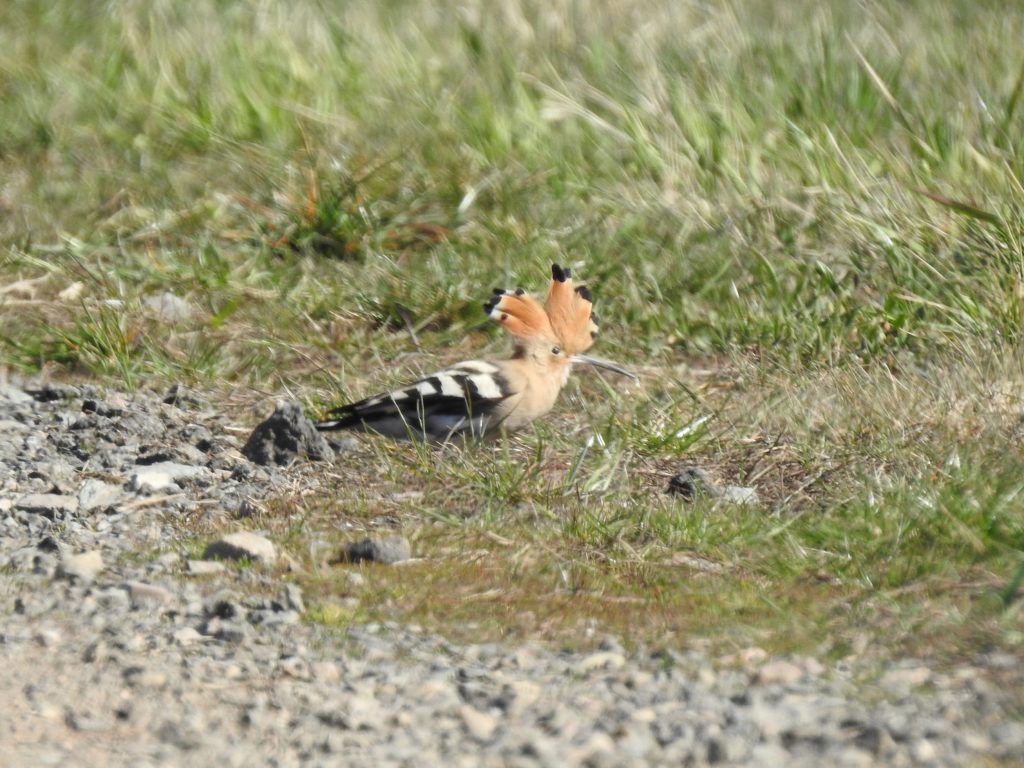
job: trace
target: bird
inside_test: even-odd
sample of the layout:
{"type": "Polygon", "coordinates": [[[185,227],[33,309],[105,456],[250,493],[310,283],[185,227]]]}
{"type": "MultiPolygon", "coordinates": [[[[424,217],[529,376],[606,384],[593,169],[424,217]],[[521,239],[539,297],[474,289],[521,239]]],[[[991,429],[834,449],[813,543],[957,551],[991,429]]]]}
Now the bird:
{"type": "Polygon", "coordinates": [[[512,336],[515,348],[510,359],[493,361],[471,360],[460,362],[394,390],[329,410],[326,419],[314,422],[318,431],[348,430],[370,432],[397,439],[421,440],[431,443],[445,443],[457,437],[478,438],[521,429],[550,412],[574,365],[581,364],[603,368],[637,379],[636,375],[611,362],[581,354],[593,344],[598,334],[598,318],[593,312],[593,297],[585,285],[575,285],[570,270],[553,263],[551,280],[543,305],[523,289],[496,289],[484,306],[485,313],[512,336]]]}

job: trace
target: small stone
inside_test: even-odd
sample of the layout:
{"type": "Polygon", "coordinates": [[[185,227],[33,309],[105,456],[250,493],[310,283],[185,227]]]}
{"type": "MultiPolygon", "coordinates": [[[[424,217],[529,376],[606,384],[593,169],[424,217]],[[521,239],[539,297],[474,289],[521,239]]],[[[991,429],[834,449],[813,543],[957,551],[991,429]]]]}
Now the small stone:
{"type": "Polygon", "coordinates": [[[126,682],[133,687],[153,689],[163,688],[167,683],[168,679],[166,674],[160,671],[146,668],[141,666],[132,666],[124,669],[123,676],[126,682]]]}
{"type": "Polygon", "coordinates": [[[541,686],[534,682],[527,680],[513,680],[505,685],[500,704],[509,715],[516,716],[522,713],[539,701],[544,692],[541,686]]]}
{"type": "Polygon", "coordinates": [[[128,581],[124,586],[134,604],[153,603],[166,603],[171,601],[174,596],[168,589],[159,586],[137,581],[128,581]]]}
{"type": "Polygon", "coordinates": [[[919,764],[931,763],[936,760],[938,754],[934,744],[930,741],[926,739],[920,739],[911,744],[911,753],[915,761],[919,764]]]}
{"type": "Polygon", "coordinates": [[[98,416],[110,418],[111,417],[121,416],[124,412],[124,408],[118,405],[113,404],[103,400],[87,399],[83,403],[82,408],[82,412],[87,413],[93,413],[98,416]]]}
{"type": "Polygon", "coordinates": [[[350,453],[359,449],[360,445],[359,441],[350,436],[343,437],[329,436],[325,436],[326,441],[336,454],[350,453]]]}
{"type": "Polygon", "coordinates": [[[736,504],[756,504],[759,500],[758,494],[754,488],[741,486],[715,484],[705,470],[697,466],[685,467],[682,472],[673,477],[670,482],[667,491],[670,495],[677,495],[687,501],[692,501],[698,498],[704,497],[716,499],[724,502],[736,504]]]}
{"type": "Polygon", "coordinates": [[[726,502],[740,505],[749,504],[753,505],[759,503],[759,497],[756,489],[750,487],[730,485],[722,485],[712,490],[712,496],[726,502]]]}
{"type": "Polygon", "coordinates": [[[196,750],[202,745],[202,735],[193,728],[170,720],[166,721],[153,731],[162,742],[182,751],[189,752],[196,750]]]}
{"type": "Polygon", "coordinates": [[[60,644],[62,637],[60,631],[54,628],[43,628],[38,631],[34,638],[36,643],[41,646],[47,648],[52,648],[60,644]]]}
{"type": "Polygon", "coordinates": [[[98,574],[103,570],[104,565],[101,553],[97,550],[93,550],[82,553],[63,557],[58,568],[58,575],[87,583],[93,581],[98,574]]]}
{"type": "Polygon", "coordinates": [[[822,675],[825,671],[824,665],[816,659],[812,657],[808,657],[802,660],[801,665],[805,673],[810,676],[815,677],[822,675]]]}
{"type": "Polygon", "coordinates": [[[56,383],[50,383],[44,385],[37,389],[25,390],[27,394],[31,395],[35,401],[42,403],[54,402],[60,400],[69,400],[80,396],[82,391],[77,388],[72,386],[56,383]]]}
{"type": "Polygon", "coordinates": [[[228,535],[208,545],[203,554],[203,558],[207,560],[221,559],[236,560],[246,559],[268,565],[274,563],[277,558],[277,550],[274,544],[266,538],[254,533],[243,531],[228,535]]]}
{"type": "Polygon", "coordinates": [[[131,653],[140,653],[150,650],[150,645],[146,635],[136,633],[125,639],[119,644],[122,649],[131,653]]]}
{"type": "Polygon", "coordinates": [[[800,666],[784,660],[775,660],[764,665],[757,672],[755,676],[756,682],[762,685],[782,684],[787,685],[798,681],[804,677],[804,671],[800,666]]]}
{"type": "Polygon", "coordinates": [[[153,494],[168,491],[180,491],[177,481],[206,481],[210,479],[210,470],[202,466],[185,465],[167,461],[137,467],[130,476],[129,484],[133,491],[143,494],[153,494]]]}
{"type": "Polygon", "coordinates": [[[187,647],[201,641],[203,637],[197,630],[192,627],[182,627],[174,632],[172,636],[175,643],[180,646],[187,647]]]}
{"type": "Polygon", "coordinates": [[[643,723],[650,723],[656,721],[658,716],[655,710],[649,706],[634,710],[630,715],[630,719],[636,722],[643,723]]]}
{"type": "Polygon", "coordinates": [[[215,561],[195,560],[188,560],[186,564],[186,570],[189,576],[205,576],[222,573],[227,568],[223,563],[215,561]]]}
{"type": "Polygon", "coordinates": [[[848,747],[839,752],[834,764],[839,768],[870,768],[877,765],[877,760],[873,755],[861,749],[854,747],[848,747]]]}
{"type": "Polygon", "coordinates": [[[172,324],[179,323],[189,320],[196,312],[195,307],[187,301],[166,290],[166,293],[150,295],[143,298],[141,302],[142,307],[151,315],[162,322],[172,324]]]}
{"type": "Polygon", "coordinates": [[[313,662],[310,666],[310,672],[313,679],[321,682],[330,683],[338,681],[341,677],[341,673],[338,667],[334,662],[324,661],[313,662]]]}
{"type": "Polygon", "coordinates": [[[463,705],[459,710],[459,715],[468,734],[477,741],[484,742],[490,741],[498,725],[498,720],[493,716],[468,705],[463,705]]]}
{"type": "Polygon", "coordinates": [[[24,512],[43,515],[49,519],[54,519],[75,513],[78,509],[79,505],[78,499],[72,496],[53,494],[28,494],[17,500],[15,504],[15,508],[24,512]]]}
{"type": "Polygon", "coordinates": [[[65,716],[65,724],[73,730],[80,732],[103,732],[112,728],[112,722],[104,718],[91,716],[85,714],[72,711],[68,711],[65,716]]]}
{"type": "Polygon", "coordinates": [[[140,675],[137,679],[137,686],[149,689],[159,689],[165,687],[168,681],[167,675],[163,672],[152,670],[147,670],[140,675]]]}
{"type": "Polygon", "coordinates": [[[66,302],[73,302],[78,301],[85,289],[85,284],[79,281],[74,281],[58,292],[57,296],[59,300],[66,302]]]}
{"type": "Polygon", "coordinates": [[[5,384],[0,384],[0,402],[5,401],[10,404],[28,404],[36,400],[29,394],[16,387],[5,384]]]}
{"type": "Polygon", "coordinates": [[[984,662],[983,666],[993,669],[1002,670],[1018,668],[1019,662],[1018,658],[1012,654],[999,651],[994,651],[984,655],[984,662]]]}
{"type": "Polygon", "coordinates": [[[118,502],[124,493],[120,487],[95,479],[90,479],[85,481],[78,493],[78,502],[80,511],[88,511],[98,508],[106,508],[112,506],[118,502]]]}
{"type": "Polygon", "coordinates": [[[770,742],[757,744],[752,748],[750,764],[757,766],[784,766],[792,763],[792,758],[789,752],[780,745],[770,742]]]}
{"type": "Polygon", "coordinates": [[[879,682],[881,686],[892,691],[905,691],[925,684],[931,677],[931,670],[925,667],[911,667],[907,668],[897,668],[891,669],[884,673],[879,682]]]}
{"type": "Polygon", "coordinates": [[[302,595],[302,590],[298,585],[291,583],[287,583],[282,589],[279,601],[285,608],[295,611],[301,614],[305,612],[305,607],[302,595]]]}
{"type": "Polygon", "coordinates": [[[203,610],[204,615],[221,619],[237,619],[245,616],[246,610],[235,593],[228,591],[221,591],[211,596],[204,601],[203,610]]]}
{"type": "Polygon", "coordinates": [[[755,700],[747,714],[751,722],[756,725],[762,736],[771,739],[791,727],[792,723],[791,714],[784,708],[771,704],[764,703],[760,700],[755,700]]]}
{"type": "Polygon", "coordinates": [[[163,569],[166,569],[174,566],[180,562],[181,557],[180,553],[174,552],[166,552],[163,554],[158,556],[153,562],[157,564],[163,569]]]}
{"type": "Polygon", "coordinates": [[[302,680],[306,680],[310,679],[310,669],[308,664],[303,658],[296,656],[290,656],[280,660],[279,667],[282,673],[289,677],[302,680]]]}
{"type": "Polygon", "coordinates": [[[106,642],[102,640],[97,640],[89,645],[84,652],[82,658],[87,663],[101,663],[110,657],[110,649],[106,642]]]}
{"type": "Polygon", "coordinates": [[[583,658],[576,666],[577,671],[582,674],[586,674],[598,670],[611,670],[618,669],[624,666],[626,661],[625,656],[622,654],[610,651],[600,651],[589,655],[583,658]]]}
{"type": "Polygon", "coordinates": [[[615,751],[615,744],[610,735],[602,731],[594,731],[582,745],[569,752],[565,761],[566,765],[610,766],[615,763],[611,760],[615,751]]]}
{"type": "Polygon", "coordinates": [[[345,579],[346,587],[351,590],[358,590],[365,586],[367,581],[364,575],[356,571],[347,571],[345,574],[345,579]]]}
{"type": "Polygon", "coordinates": [[[205,634],[227,642],[242,644],[252,635],[253,631],[250,624],[224,620],[216,617],[207,622],[205,629],[205,634]]]}
{"type": "Polygon", "coordinates": [[[742,649],[734,653],[722,657],[718,660],[725,665],[740,665],[749,668],[764,662],[768,658],[768,654],[764,649],[754,646],[742,649]]]}
{"type": "Polygon", "coordinates": [[[708,491],[712,484],[708,473],[702,468],[694,466],[685,468],[682,472],[676,475],[670,480],[667,491],[671,495],[677,495],[688,501],[692,501],[703,495],[707,495],[708,491]]]}
{"type": "Polygon", "coordinates": [[[381,538],[367,538],[360,541],[347,544],[343,547],[336,562],[343,563],[376,562],[386,564],[392,564],[407,560],[411,557],[411,545],[405,537],[399,536],[390,536],[381,538]]]}
{"type": "Polygon", "coordinates": [[[1000,754],[1010,754],[1018,756],[1024,755],[1024,724],[1014,721],[1008,721],[993,727],[990,731],[990,738],[1000,754]]]}
{"type": "Polygon", "coordinates": [[[248,439],[242,451],[245,457],[260,465],[287,465],[302,455],[316,461],[328,460],[333,454],[331,447],[309,419],[304,416],[301,405],[296,400],[279,403],[270,418],[258,425],[248,439]]]}

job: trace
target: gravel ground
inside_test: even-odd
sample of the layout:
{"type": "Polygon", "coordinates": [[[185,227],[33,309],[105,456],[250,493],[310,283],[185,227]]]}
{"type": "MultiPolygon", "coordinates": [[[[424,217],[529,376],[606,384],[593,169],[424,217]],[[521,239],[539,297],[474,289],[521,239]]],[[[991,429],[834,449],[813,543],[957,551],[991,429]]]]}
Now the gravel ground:
{"type": "MultiPolygon", "coordinates": [[[[244,434],[230,430],[216,410],[187,392],[119,394],[88,386],[46,386],[20,382],[0,385],[0,726],[4,766],[290,765],[609,766],[686,765],[955,765],[1024,761],[1024,726],[1011,715],[1024,676],[1014,658],[993,652],[959,668],[939,670],[909,659],[891,663],[868,685],[862,671],[806,658],[772,659],[753,649],[726,663],[697,652],[627,651],[612,637],[591,653],[556,653],[539,646],[455,645],[412,626],[364,625],[338,630],[304,622],[301,590],[258,562],[286,557],[273,542],[254,534],[212,542],[203,558],[182,539],[182,521],[215,514],[244,518],[247,505],[298,479],[315,487],[317,473],[253,465],[242,453],[244,434]],[[240,554],[255,562],[251,568],[225,567],[214,558],[240,554]]],[[[361,565],[337,571],[358,589],[361,565]]],[[[402,541],[384,547],[394,556],[402,541]]]]}

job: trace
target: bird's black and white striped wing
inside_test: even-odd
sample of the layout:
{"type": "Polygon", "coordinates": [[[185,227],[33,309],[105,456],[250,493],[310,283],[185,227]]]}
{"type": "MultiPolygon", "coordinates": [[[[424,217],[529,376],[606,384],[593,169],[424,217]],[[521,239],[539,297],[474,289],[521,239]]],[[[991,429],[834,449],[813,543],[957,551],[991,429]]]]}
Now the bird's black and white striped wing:
{"type": "Polygon", "coordinates": [[[459,434],[482,435],[500,423],[499,406],[511,394],[499,366],[481,361],[466,361],[421,379],[405,387],[330,410],[329,415],[333,417],[316,423],[317,429],[322,431],[337,430],[369,431],[400,439],[424,439],[439,443],[459,434]]]}

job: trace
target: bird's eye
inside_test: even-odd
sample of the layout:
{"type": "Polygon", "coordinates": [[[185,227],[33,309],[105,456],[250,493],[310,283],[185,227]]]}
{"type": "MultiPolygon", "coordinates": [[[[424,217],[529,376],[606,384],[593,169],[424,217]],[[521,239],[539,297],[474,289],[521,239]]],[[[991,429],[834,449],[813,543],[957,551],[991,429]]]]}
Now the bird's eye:
{"type": "Polygon", "coordinates": [[[552,354],[557,356],[557,355],[561,354],[561,350],[559,346],[554,346],[551,350],[552,354]]]}

